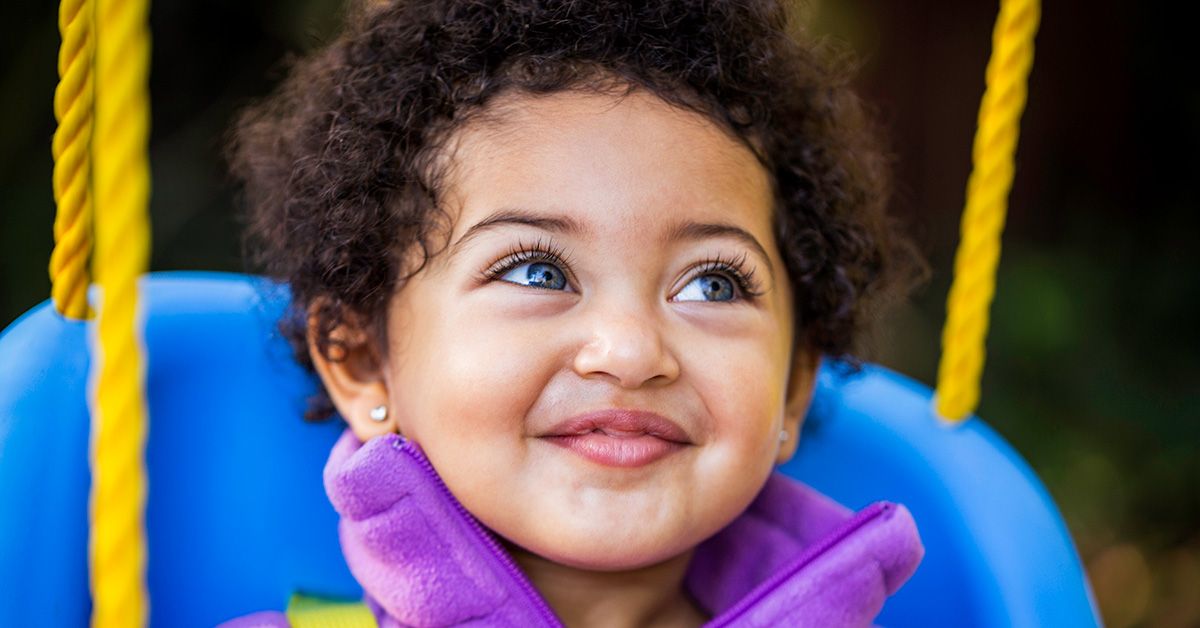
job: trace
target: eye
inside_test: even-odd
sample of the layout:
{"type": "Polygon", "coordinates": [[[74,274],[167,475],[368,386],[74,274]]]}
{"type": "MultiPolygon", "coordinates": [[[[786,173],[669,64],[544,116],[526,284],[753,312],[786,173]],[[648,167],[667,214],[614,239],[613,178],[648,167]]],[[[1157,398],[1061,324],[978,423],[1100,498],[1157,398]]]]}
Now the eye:
{"type": "Polygon", "coordinates": [[[555,265],[544,261],[520,263],[503,273],[499,278],[504,281],[527,286],[555,290],[560,290],[566,287],[567,283],[565,273],[555,265]]]}
{"type": "Polygon", "coordinates": [[[710,273],[697,277],[690,282],[680,291],[678,299],[684,301],[730,301],[737,297],[734,281],[722,275],[710,273]]]}
{"type": "Polygon", "coordinates": [[[521,242],[509,250],[506,256],[493,264],[483,274],[483,281],[498,280],[513,284],[549,290],[562,291],[569,289],[568,274],[563,268],[570,268],[570,261],[563,249],[557,246],[551,241],[544,242],[540,239],[531,245],[521,242]]]}
{"type": "Polygon", "coordinates": [[[678,293],[676,300],[683,301],[722,302],[753,302],[763,294],[754,277],[755,273],[753,267],[747,269],[746,256],[726,259],[718,256],[709,259],[702,263],[693,279],[678,293]]]}

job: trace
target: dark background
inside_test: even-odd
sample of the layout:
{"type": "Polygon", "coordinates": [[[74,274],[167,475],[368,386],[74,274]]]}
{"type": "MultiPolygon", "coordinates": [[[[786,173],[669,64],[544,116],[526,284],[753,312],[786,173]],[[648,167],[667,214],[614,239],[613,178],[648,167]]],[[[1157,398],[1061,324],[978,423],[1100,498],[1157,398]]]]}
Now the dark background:
{"type": "MultiPolygon", "coordinates": [[[[1043,11],[1002,255],[979,412],[1029,460],[1061,507],[1084,560],[1108,625],[1194,626],[1200,623],[1200,260],[1196,252],[1200,226],[1195,179],[1200,113],[1191,24],[1164,3],[1048,2],[1043,11]]],[[[817,28],[850,41],[864,59],[859,88],[885,122],[897,166],[893,210],[904,218],[934,267],[933,279],[885,323],[873,357],[928,384],[934,383],[942,320],[996,3],[948,0],[848,1],[818,5],[817,28]]],[[[151,15],[154,44],[152,77],[153,269],[243,270],[232,192],[219,154],[233,111],[266,92],[282,75],[282,57],[316,47],[337,29],[339,2],[332,0],[156,2],[151,15]]],[[[58,39],[55,2],[5,3],[0,12],[0,326],[49,295],[46,266],[52,246],[51,142],[58,39]]]]}

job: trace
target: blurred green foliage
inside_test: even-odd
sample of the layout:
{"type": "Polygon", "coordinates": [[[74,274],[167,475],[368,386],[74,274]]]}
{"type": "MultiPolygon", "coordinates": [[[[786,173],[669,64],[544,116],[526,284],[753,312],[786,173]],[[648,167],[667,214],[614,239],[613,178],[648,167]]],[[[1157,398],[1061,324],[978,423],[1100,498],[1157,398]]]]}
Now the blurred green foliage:
{"type": "MultiPolygon", "coordinates": [[[[1185,64],[1186,22],[1163,5],[1075,2],[1045,5],[992,318],[980,413],[1029,460],[1061,507],[1086,563],[1108,625],[1200,626],[1200,276],[1198,196],[1192,184],[1200,141],[1200,89],[1185,64]]],[[[995,5],[937,0],[879,3],[848,0],[818,5],[818,28],[849,40],[864,55],[861,89],[886,122],[896,157],[896,212],[906,220],[934,265],[933,281],[886,321],[875,344],[875,359],[928,383],[934,382],[946,292],[995,5]]],[[[311,49],[336,30],[340,1],[328,0],[240,2],[218,0],[202,3],[160,2],[153,5],[152,135],[154,269],[243,270],[236,205],[221,155],[227,127],[236,109],[267,92],[283,73],[285,55],[311,49]]],[[[58,39],[54,3],[5,3],[1,11],[0,64],[0,314],[3,326],[50,293],[45,268],[52,245],[51,139],[58,39]]]]}

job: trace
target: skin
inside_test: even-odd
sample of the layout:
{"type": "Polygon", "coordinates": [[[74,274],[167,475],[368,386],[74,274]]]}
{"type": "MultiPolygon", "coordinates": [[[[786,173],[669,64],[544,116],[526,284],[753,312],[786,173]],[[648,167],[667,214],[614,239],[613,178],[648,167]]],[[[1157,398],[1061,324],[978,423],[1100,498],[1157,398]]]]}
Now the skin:
{"type": "Polygon", "coordinates": [[[811,397],[818,356],[809,350],[790,352],[794,333],[791,288],[772,231],[769,175],[745,145],[700,115],[678,109],[640,90],[623,98],[597,93],[561,92],[546,96],[508,95],[493,103],[488,120],[470,124],[453,137],[443,244],[449,244],[390,299],[385,349],[362,329],[344,326],[334,333],[347,349],[332,362],[311,347],[316,367],[340,413],[361,440],[396,430],[419,443],[452,492],[481,522],[501,536],[530,579],[568,626],[693,626],[705,619],[681,585],[693,549],[745,511],[774,468],[793,454],[801,421],[811,397]],[[656,411],[681,425],[691,442],[676,452],[641,468],[603,466],[539,438],[553,423],[603,407],[656,411]],[[529,224],[497,224],[462,239],[470,228],[503,208],[578,222],[580,233],[557,232],[529,224]],[[488,280],[483,274],[519,247],[550,242],[566,252],[567,264],[534,259],[488,280]],[[733,225],[749,233],[766,252],[728,235],[666,241],[672,226],[688,221],[733,225]],[[703,272],[702,263],[713,257],[743,259],[760,296],[746,297],[722,271],[703,272]],[[547,263],[566,280],[563,286],[529,286],[530,264],[547,263]],[[389,409],[387,422],[371,421],[368,412],[382,403],[389,409]]]}

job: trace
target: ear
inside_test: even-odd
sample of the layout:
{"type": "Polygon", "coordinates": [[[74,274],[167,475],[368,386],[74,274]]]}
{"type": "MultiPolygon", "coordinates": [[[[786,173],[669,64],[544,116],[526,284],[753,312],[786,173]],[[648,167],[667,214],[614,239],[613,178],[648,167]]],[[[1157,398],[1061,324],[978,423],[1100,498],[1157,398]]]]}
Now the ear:
{"type": "Polygon", "coordinates": [[[384,357],[371,336],[357,322],[345,322],[334,329],[330,334],[327,354],[321,351],[316,337],[317,320],[313,313],[319,305],[315,304],[309,311],[307,339],[309,353],[315,369],[338,412],[361,441],[396,431],[394,412],[388,412],[386,419],[379,421],[372,418],[372,411],[381,406],[388,410],[388,394],[384,369],[384,357]]]}
{"type": "Polygon", "coordinates": [[[782,429],[787,432],[787,440],[781,442],[776,464],[782,464],[790,459],[797,449],[802,422],[810,404],[815,387],[815,378],[820,362],[820,352],[799,343],[793,356],[785,402],[785,411],[782,429]]]}

